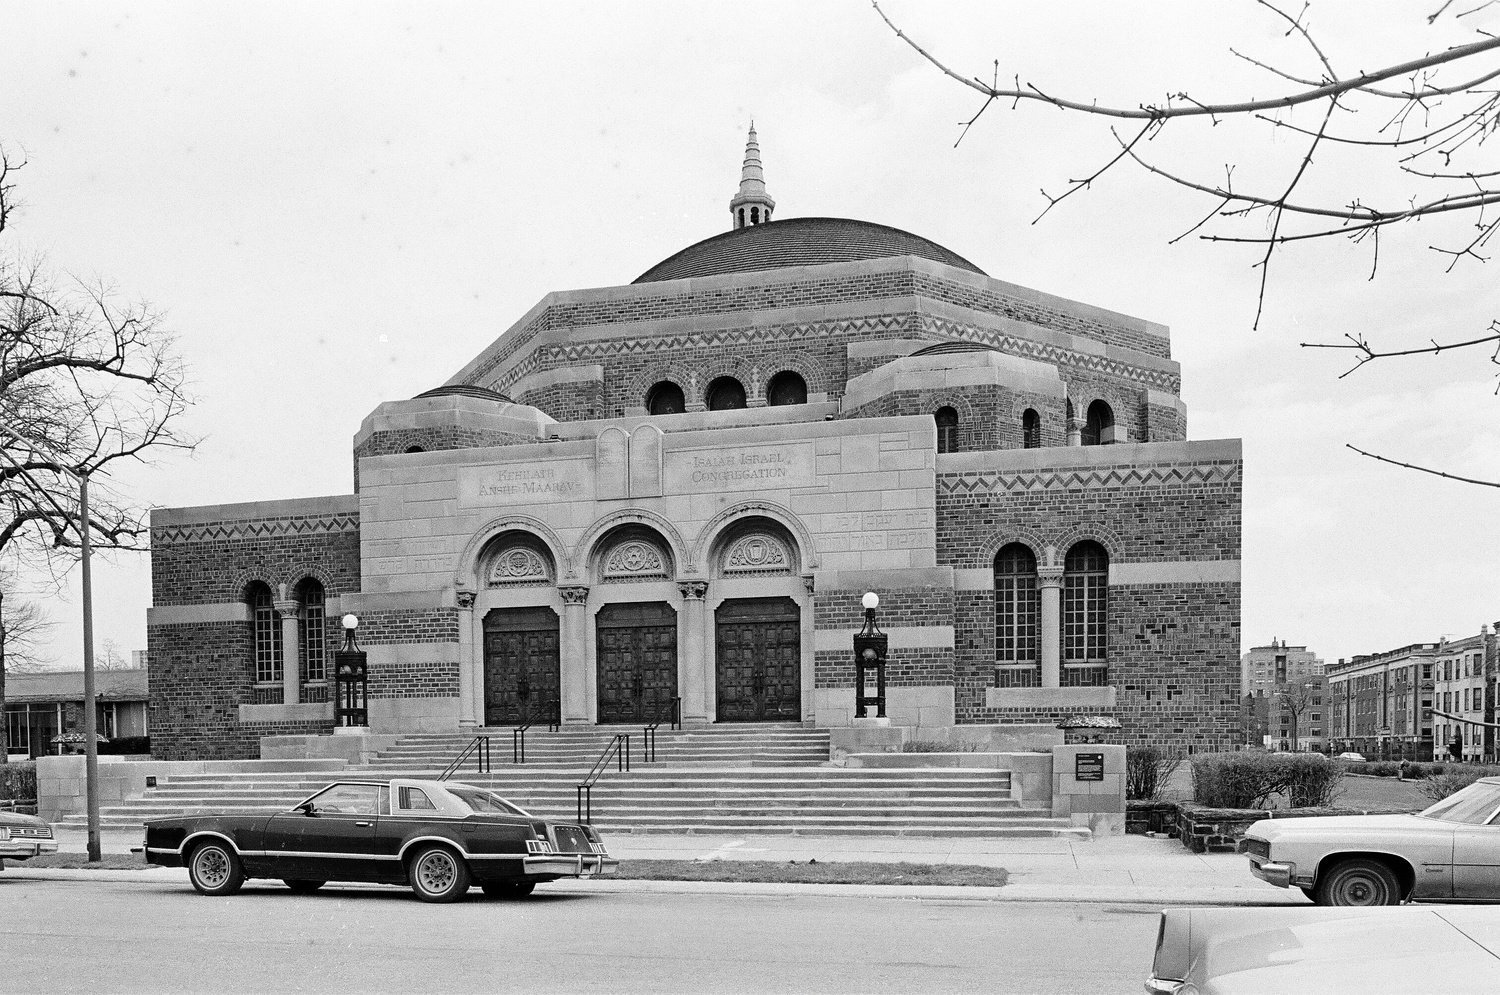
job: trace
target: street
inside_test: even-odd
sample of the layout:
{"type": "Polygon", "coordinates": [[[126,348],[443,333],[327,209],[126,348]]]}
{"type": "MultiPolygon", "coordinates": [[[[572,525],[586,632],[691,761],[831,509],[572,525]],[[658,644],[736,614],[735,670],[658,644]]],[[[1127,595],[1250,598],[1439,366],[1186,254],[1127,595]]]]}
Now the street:
{"type": "Polygon", "coordinates": [[[175,870],[152,882],[105,879],[39,880],[0,877],[6,936],[1,990],[8,992],[446,992],[450,991],[703,992],[810,991],[823,992],[946,991],[1022,993],[1138,992],[1149,970],[1159,910],[1151,906],[890,898],[645,892],[624,886],[545,885],[527,902],[491,901],[475,890],[467,902],[442,907],[418,902],[405,889],[331,886],[316,895],[294,896],[278,883],[254,882],[227,900],[199,897],[175,870]]]}

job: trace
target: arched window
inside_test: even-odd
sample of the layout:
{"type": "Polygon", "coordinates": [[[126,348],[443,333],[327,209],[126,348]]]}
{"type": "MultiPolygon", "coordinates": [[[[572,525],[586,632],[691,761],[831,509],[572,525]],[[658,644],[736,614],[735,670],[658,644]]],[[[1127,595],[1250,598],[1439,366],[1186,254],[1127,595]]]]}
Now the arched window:
{"type": "Polygon", "coordinates": [[[718,377],[708,385],[706,396],[708,410],[721,410],[742,409],[746,407],[746,394],[743,386],[735,377],[718,377]]]}
{"type": "Polygon", "coordinates": [[[1035,556],[1029,548],[1019,543],[1011,543],[1002,548],[996,558],[994,568],[995,610],[996,687],[1038,686],[1040,676],[1037,657],[1039,600],[1035,556]]]}
{"type": "Polygon", "coordinates": [[[958,452],[958,413],[953,407],[946,406],[938,409],[934,416],[937,428],[937,453],[943,453],[958,452]]]}
{"type": "Polygon", "coordinates": [[[299,593],[302,606],[302,619],[300,637],[300,655],[305,671],[305,679],[310,682],[327,681],[327,662],[325,617],[325,592],[323,586],[316,579],[308,578],[301,583],[299,593]]]}
{"type": "Polygon", "coordinates": [[[766,393],[768,406],[805,404],[807,400],[807,390],[805,380],[795,371],[783,371],[772,377],[768,383],[766,393]]]}
{"type": "Polygon", "coordinates": [[[649,414],[658,415],[681,413],[685,411],[685,400],[683,392],[678,385],[670,381],[663,381],[654,385],[647,394],[646,403],[649,414]]]}
{"type": "Polygon", "coordinates": [[[751,224],[759,224],[760,220],[760,213],[758,207],[751,207],[751,224]]]}
{"type": "Polygon", "coordinates": [[[1113,435],[1104,430],[1114,428],[1114,419],[1110,406],[1102,400],[1096,400],[1089,405],[1082,433],[1081,441],[1083,445],[1096,445],[1113,442],[1113,435]]]}
{"type": "Polygon", "coordinates": [[[1033,409],[1027,409],[1023,415],[1023,448],[1039,448],[1041,444],[1041,421],[1038,412],[1033,409]]]}
{"type": "Polygon", "coordinates": [[[1107,680],[1107,615],[1108,555],[1100,545],[1092,541],[1082,541],[1072,546],[1065,556],[1063,594],[1063,664],[1062,685],[1067,686],[1103,686],[1107,680]]]}
{"type": "Polygon", "coordinates": [[[423,447],[419,445],[413,445],[405,448],[405,453],[410,454],[417,453],[421,453],[425,451],[423,447]]]}
{"type": "Polygon", "coordinates": [[[745,211],[743,207],[738,210],[738,227],[742,228],[746,225],[745,211]]]}
{"type": "Polygon", "coordinates": [[[273,596],[268,586],[261,582],[253,582],[247,591],[247,598],[252,608],[253,617],[252,621],[255,658],[255,679],[257,683],[275,683],[283,681],[283,648],[280,618],[273,606],[273,596]]]}

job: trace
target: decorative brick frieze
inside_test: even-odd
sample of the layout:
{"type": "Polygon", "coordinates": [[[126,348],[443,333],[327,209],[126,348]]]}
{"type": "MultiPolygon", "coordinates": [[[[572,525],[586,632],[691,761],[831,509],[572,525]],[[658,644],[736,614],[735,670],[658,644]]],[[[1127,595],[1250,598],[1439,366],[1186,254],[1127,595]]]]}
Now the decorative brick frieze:
{"type": "Polygon", "coordinates": [[[153,527],[152,569],[153,603],[157,606],[227,603],[245,599],[245,586],[254,579],[267,583],[275,595],[283,582],[291,589],[307,576],[316,578],[325,586],[325,595],[331,597],[360,590],[360,542],[357,517],[340,519],[338,528],[275,528],[276,522],[211,523],[174,529],[153,527]]]}
{"type": "Polygon", "coordinates": [[[151,542],[153,550],[172,545],[194,543],[273,539],[283,537],[295,537],[357,533],[359,528],[359,517],[357,513],[290,517],[283,518],[249,518],[176,525],[154,525],[151,530],[151,542]]]}

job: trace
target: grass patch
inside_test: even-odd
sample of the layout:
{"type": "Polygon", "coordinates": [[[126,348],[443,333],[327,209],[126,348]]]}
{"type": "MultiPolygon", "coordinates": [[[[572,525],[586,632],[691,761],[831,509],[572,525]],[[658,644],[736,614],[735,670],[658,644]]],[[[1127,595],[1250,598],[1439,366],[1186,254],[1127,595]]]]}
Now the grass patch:
{"type": "Polygon", "coordinates": [[[940,865],[886,862],[713,860],[709,861],[675,860],[623,860],[614,879],[692,881],[742,883],[783,883],[889,885],[1003,886],[1008,882],[1008,873],[1004,868],[969,865],[940,865]]]}
{"type": "Polygon", "coordinates": [[[104,853],[100,862],[89,862],[86,853],[61,852],[53,854],[43,854],[23,860],[8,859],[3,862],[6,869],[43,869],[140,870],[158,866],[147,864],[142,854],[124,854],[104,853]]]}

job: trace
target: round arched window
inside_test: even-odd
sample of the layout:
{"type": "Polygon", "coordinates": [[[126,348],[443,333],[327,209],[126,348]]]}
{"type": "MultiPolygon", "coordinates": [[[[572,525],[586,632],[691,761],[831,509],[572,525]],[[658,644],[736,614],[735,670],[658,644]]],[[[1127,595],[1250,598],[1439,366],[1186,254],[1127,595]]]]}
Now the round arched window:
{"type": "Polygon", "coordinates": [[[1114,427],[1113,413],[1109,405],[1100,399],[1091,403],[1087,411],[1085,424],[1083,428],[1081,441],[1083,445],[1098,445],[1102,443],[1114,441],[1112,433],[1106,434],[1106,430],[1114,427]]]}
{"type": "Polygon", "coordinates": [[[719,377],[709,384],[706,396],[708,410],[721,410],[742,409],[746,407],[746,394],[743,386],[735,377],[719,377]]]}
{"type": "Polygon", "coordinates": [[[653,386],[648,393],[646,403],[649,414],[658,415],[681,413],[685,411],[685,399],[682,389],[676,384],[670,381],[662,381],[653,386]]]}
{"type": "Polygon", "coordinates": [[[807,403],[807,390],[806,383],[802,376],[793,371],[783,371],[772,377],[767,386],[767,405],[772,406],[803,404],[807,403]]]}

